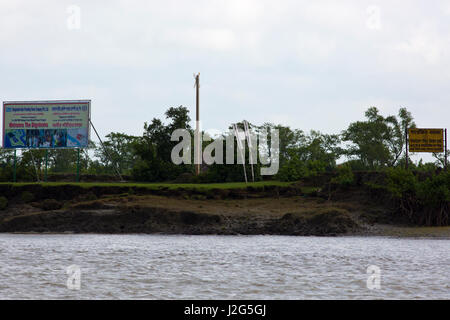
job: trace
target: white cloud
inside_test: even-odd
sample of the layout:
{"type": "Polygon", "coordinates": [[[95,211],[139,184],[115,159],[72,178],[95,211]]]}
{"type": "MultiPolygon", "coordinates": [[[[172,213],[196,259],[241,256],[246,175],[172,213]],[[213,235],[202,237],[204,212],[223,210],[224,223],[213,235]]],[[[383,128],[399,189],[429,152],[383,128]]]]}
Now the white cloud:
{"type": "Polygon", "coordinates": [[[184,48],[188,47],[221,51],[226,50],[224,51],[235,49],[237,44],[236,38],[232,30],[225,29],[192,28],[184,29],[178,28],[180,29],[168,29],[158,38],[158,42],[162,44],[168,44],[184,48]]]}
{"type": "Polygon", "coordinates": [[[306,62],[315,62],[318,60],[327,58],[332,55],[336,48],[336,40],[333,38],[326,35],[321,35],[309,32],[299,32],[297,36],[297,52],[300,59],[306,62]]]}
{"type": "Polygon", "coordinates": [[[430,29],[426,25],[422,25],[422,26],[415,30],[413,32],[410,38],[406,41],[401,42],[396,48],[406,55],[417,55],[424,59],[427,64],[438,64],[444,51],[448,49],[450,38],[448,35],[444,37],[440,35],[434,30],[430,29]]]}

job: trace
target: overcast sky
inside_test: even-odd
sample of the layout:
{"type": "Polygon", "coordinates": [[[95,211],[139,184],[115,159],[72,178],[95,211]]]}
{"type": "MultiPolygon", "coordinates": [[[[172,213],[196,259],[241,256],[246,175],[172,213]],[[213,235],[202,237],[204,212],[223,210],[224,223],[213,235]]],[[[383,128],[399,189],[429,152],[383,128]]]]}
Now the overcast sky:
{"type": "Polygon", "coordinates": [[[446,1],[282,1],[249,0],[159,1],[49,1],[0,0],[0,96],[2,100],[92,99],[92,119],[102,136],[114,130],[141,136],[144,122],[156,117],[161,118],[168,107],[183,105],[191,110],[191,118],[195,118],[195,98],[193,72],[201,72],[201,116],[204,129],[224,129],[231,123],[246,119],[253,123],[274,122],[305,130],[315,129],[328,133],[338,133],[352,122],[363,118],[364,111],[370,106],[376,106],[385,114],[396,114],[400,107],[408,107],[420,127],[450,127],[450,3],[446,1]]]}

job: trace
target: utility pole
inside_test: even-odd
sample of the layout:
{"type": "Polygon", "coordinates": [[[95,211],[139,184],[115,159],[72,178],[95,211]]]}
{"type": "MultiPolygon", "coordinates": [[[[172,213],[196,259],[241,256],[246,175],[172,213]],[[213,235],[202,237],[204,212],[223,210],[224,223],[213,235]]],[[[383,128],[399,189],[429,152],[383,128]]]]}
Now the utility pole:
{"type": "Polygon", "coordinates": [[[444,153],[444,170],[447,171],[447,155],[448,157],[447,152],[448,148],[447,139],[447,129],[445,129],[445,144],[444,148],[445,146],[444,153]]]}
{"type": "Polygon", "coordinates": [[[193,157],[198,159],[197,164],[195,164],[196,170],[196,175],[199,175],[202,161],[202,155],[201,151],[202,149],[200,135],[200,128],[199,99],[199,89],[200,85],[199,80],[200,73],[199,73],[195,75],[196,98],[196,131],[197,135],[196,136],[196,140],[194,144],[195,146],[195,153],[197,157],[193,157]]]}

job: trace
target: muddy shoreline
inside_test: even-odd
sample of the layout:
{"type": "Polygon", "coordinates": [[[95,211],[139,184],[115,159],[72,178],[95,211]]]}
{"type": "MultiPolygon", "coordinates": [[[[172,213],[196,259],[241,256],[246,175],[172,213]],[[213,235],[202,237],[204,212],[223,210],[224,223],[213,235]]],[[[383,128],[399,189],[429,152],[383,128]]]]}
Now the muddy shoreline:
{"type": "Polygon", "coordinates": [[[0,185],[0,191],[8,200],[7,206],[0,211],[0,232],[15,233],[92,233],[115,234],[143,233],[147,234],[232,235],[281,235],[304,236],[368,236],[433,237],[450,239],[450,227],[432,228],[419,228],[396,221],[386,204],[374,201],[356,190],[331,200],[320,193],[320,189],[306,189],[299,186],[281,187],[277,186],[253,187],[242,189],[172,189],[164,187],[154,189],[124,186],[96,186],[85,188],[75,185],[46,186],[38,185],[0,185]]]}

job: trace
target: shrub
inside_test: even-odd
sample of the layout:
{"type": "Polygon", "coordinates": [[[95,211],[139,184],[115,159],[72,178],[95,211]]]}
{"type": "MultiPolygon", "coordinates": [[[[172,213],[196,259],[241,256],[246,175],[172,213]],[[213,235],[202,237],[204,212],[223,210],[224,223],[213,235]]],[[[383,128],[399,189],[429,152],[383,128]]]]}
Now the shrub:
{"type": "Polygon", "coordinates": [[[0,210],[2,210],[6,209],[6,208],[8,205],[8,199],[6,197],[2,196],[0,196],[0,210]]]}
{"type": "Polygon", "coordinates": [[[195,176],[195,175],[189,172],[183,172],[185,173],[181,173],[175,180],[176,183],[192,183],[193,180],[194,182],[195,176]]]}
{"type": "Polygon", "coordinates": [[[84,199],[86,201],[93,201],[98,199],[96,195],[93,193],[91,192],[87,194],[86,195],[84,199]]]}
{"type": "Polygon", "coordinates": [[[57,210],[61,208],[62,206],[62,204],[56,200],[54,199],[45,199],[42,203],[41,208],[42,206],[42,209],[47,211],[52,210],[57,210]]]}
{"type": "Polygon", "coordinates": [[[440,226],[449,224],[450,182],[450,173],[446,172],[442,172],[438,174],[433,173],[424,179],[420,179],[418,175],[414,175],[412,172],[402,168],[392,168],[387,170],[386,183],[385,189],[388,191],[397,204],[399,211],[410,219],[410,221],[421,225],[429,225],[440,226]]]}
{"type": "Polygon", "coordinates": [[[297,159],[299,158],[294,158],[289,160],[286,164],[282,166],[279,170],[278,176],[279,180],[284,181],[295,181],[300,180],[303,176],[303,169],[304,163],[299,160],[297,159]]]}
{"type": "Polygon", "coordinates": [[[413,195],[415,194],[417,187],[417,179],[415,175],[410,171],[403,168],[391,168],[387,169],[386,184],[387,189],[394,197],[398,199],[413,195]]]}
{"type": "Polygon", "coordinates": [[[303,178],[313,178],[318,176],[326,171],[327,164],[325,162],[318,160],[301,161],[297,158],[292,158],[284,165],[280,169],[278,175],[279,180],[284,181],[297,181],[303,178]]]}
{"type": "Polygon", "coordinates": [[[304,170],[303,171],[303,176],[306,178],[316,177],[325,172],[327,164],[325,162],[318,160],[311,160],[306,162],[306,165],[304,170]]]}
{"type": "Polygon", "coordinates": [[[21,197],[21,201],[24,203],[29,203],[33,201],[35,197],[34,194],[28,191],[24,191],[23,193],[22,191],[21,197]]]}
{"type": "Polygon", "coordinates": [[[337,168],[337,176],[331,179],[331,183],[342,187],[346,188],[354,184],[354,175],[350,165],[346,164],[345,164],[337,168]]]}
{"type": "Polygon", "coordinates": [[[448,225],[449,221],[450,185],[450,173],[446,173],[436,174],[418,183],[416,192],[417,200],[422,208],[423,213],[420,217],[419,223],[429,225],[448,225]]]}

